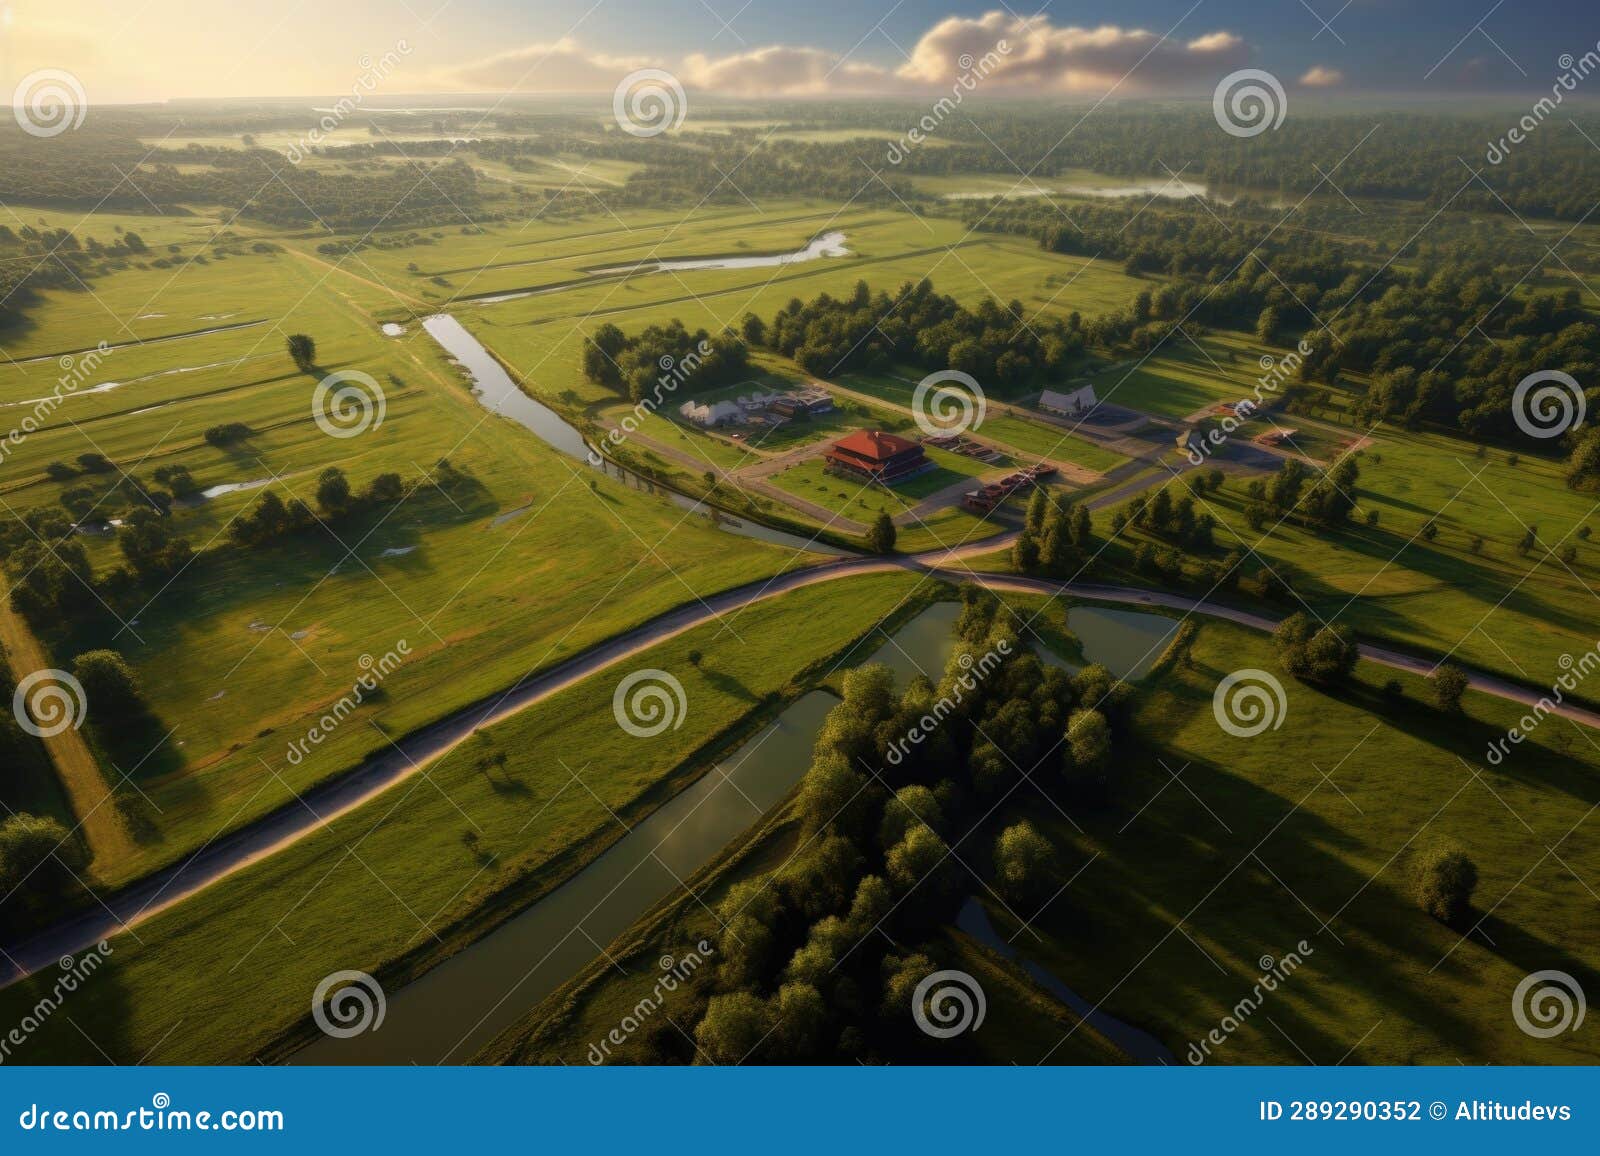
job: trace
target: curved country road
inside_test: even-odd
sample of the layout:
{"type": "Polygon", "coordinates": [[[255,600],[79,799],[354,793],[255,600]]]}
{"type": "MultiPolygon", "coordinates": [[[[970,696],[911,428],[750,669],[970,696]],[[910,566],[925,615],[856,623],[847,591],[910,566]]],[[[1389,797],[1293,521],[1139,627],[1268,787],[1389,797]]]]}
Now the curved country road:
{"type": "MultiPolygon", "coordinates": [[[[1015,538],[1014,531],[954,550],[895,557],[853,556],[805,567],[766,580],[743,585],[674,610],[406,737],[347,774],[304,793],[298,800],[206,845],[185,860],[138,881],[94,909],[83,912],[1,952],[0,988],[147,920],[188,897],[303,838],[414,775],[475,733],[668,639],[734,611],[811,585],[863,574],[905,570],[956,583],[974,581],[991,589],[1023,593],[1064,594],[1105,602],[1167,609],[1219,618],[1259,631],[1272,631],[1278,620],[1176,594],[1128,587],[1081,584],[952,568],[960,560],[1002,547],[1015,538]]],[[[1469,685],[1483,693],[1530,706],[1540,700],[1539,693],[1491,676],[1471,672],[1469,685]]],[[[1421,657],[1362,644],[1363,659],[1424,676],[1435,664],[1421,657]]],[[[1554,713],[1600,730],[1600,713],[1562,703],[1554,713]]]]}

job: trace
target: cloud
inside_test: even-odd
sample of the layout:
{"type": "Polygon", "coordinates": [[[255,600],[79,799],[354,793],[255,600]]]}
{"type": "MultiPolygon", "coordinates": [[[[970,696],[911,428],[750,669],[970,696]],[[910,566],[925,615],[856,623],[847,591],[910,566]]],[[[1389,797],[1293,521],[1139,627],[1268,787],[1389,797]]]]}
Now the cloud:
{"type": "Polygon", "coordinates": [[[1299,78],[1299,84],[1309,87],[1320,88],[1328,88],[1340,86],[1345,79],[1344,74],[1341,70],[1320,65],[1315,65],[1299,78]]]}
{"type": "Polygon", "coordinates": [[[985,84],[1001,88],[1076,92],[1103,92],[1114,86],[1134,92],[1180,87],[1242,64],[1249,53],[1241,37],[1227,31],[1212,32],[1185,43],[1163,38],[1148,30],[1105,25],[1093,28],[1055,26],[1046,18],[1023,19],[994,10],[978,18],[949,17],[932,27],[916,44],[907,63],[896,71],[898,78],[932,87],[947,87],[966,71],[963,59],[983,60],[989,52],[1001,57],[999,65],[985,77],[985,84]]]}
{"type": "Polygon", "coordinates": [[[893,92],[904,87],[885,69],[869,63],[842,59],[836,54],[813,48],[774,45],[713,60],[699,53],[686,58],[681,78],[690,86],[728,95],[749,97],[770,96],[859,95],[893,92]]]}
{"type": "Polygon", "coordinates": [[[661,61],[643,57],[616,57],[587,51],[574,39],[564,38],[551,44],[534,44],[453,69],[439,79],[444,86],[474,91],[538,93],[559,93],[611,91],[625,75],[637,69],[661,65],[661,61]]]}
{"type": "Polygon", "coordinates": [[[1239,35],[1218,29],[1184,43],[1138,28],[1055,26],[1047,17],[1024,18],[993,10],[980,17],[947,17],[921,35],[904,63],[888,66],[814,47],[776,44],[720,57],[692,53],[678,65],[646,57],[616,57],[588,51],[572,39],[525,47],[456,69],[441,78],[442,83],[483,91],[554,92],[610,91],[629,71],[646,66],[669,68],[690,88],[745,98],[775,97],[920,94],[950,87],[963,77],[980,76],[986,90],[1013,96],[1041,93],[1157,92],[1208,85],[1249,58],[1249,48],[1239,35]]]}

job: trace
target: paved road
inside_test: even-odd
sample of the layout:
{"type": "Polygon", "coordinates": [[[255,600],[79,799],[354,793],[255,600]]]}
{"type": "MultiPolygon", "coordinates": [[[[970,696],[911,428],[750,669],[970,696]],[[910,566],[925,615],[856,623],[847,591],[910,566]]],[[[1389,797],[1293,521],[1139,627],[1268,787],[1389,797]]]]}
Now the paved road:
{"type": "MultiPolygon", "coordinates": [[[[1156,607],[1223,619],[1261,632],[1274,629],[1277,619],[1181,595],[1126,587],[1071,583],[1020,576],[974,573],[960,564],[969,559],[1005,546],[1016,538],[1013,531],[948,551],[893,557],[854,556],[826,562],[725,591],[670,612],[411,735],[348,774],[315,788],[281,809],[208,844],[182,862],[143,879],[98,906],[4,950],[0,987],[111,937],[304,838],[423,770],[483,727],[492,725],[717,616],[779,597],[805,587],[859,575],[903,570],[953,582],[974,581],[995,590],[1072,596],[1138,607],[1156,607]]],[[[1540,699],[1539,693],[1487,675],[1472,672],[1469,684],[1478,691],[1530,706],[1540,699]]],[[[1434,665],[1428,659],[1384,648],[1362,645],[1363,658],[1397,669],[1426,675],[1434,665]]],[[[1564,703],[1554,713],[1600,730],[1600,714],[1564,703]]]]}

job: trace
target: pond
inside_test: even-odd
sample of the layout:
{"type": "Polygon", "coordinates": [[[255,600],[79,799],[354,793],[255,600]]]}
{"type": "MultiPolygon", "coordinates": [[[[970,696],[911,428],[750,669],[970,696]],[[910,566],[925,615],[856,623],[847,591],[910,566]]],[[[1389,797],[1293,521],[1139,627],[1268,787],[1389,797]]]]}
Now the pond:
{"type": "Polygon", "coordinates": [[[1068,611],[1068,627],[1079,640],[1084,655],[1088,660],[1106,666],[1115,677],[1135,681],[1144,676],[1164,652],[1179,626],[1178,620],[1146,612],[1076,605],[1068,611]]]}
{"type": "MultiPolygon", "coordinates": [[[[1144,676],[1164,651],[1178,627],[1178,621],[1151,613],[1090,606],[1073,606],[1067,612],[1068,628],[1080,642],[1083,658],[1104,665],[1116,677],[1134,681],[1144,676]]],[[[890,666],[902,688],[919,672],[937,683],[955,646],[953,631],[962,609],[958,602],[939,602],[920,613],[874,652],[868,661],[890,666]]],[[[1033,648],[1043,663],[1071,671],[1082,669],[1037,639],[1033,648]]]]}
{"type": "Polygon", "coordinates": [[[466,370],[475,386],[473,396],[487,409],[511,419],[560,452],[590,468],[618,476],[624,483],[658,492],[683,510],[708,519],[725,532],[816,554],[843,556],[846,551],[742,518],[736,518],[600,458],[591,449],[581,432],[552,409],[525,393],[475,336],[450,315],[441,314],[423,319],[422,328],[466,370]]]}

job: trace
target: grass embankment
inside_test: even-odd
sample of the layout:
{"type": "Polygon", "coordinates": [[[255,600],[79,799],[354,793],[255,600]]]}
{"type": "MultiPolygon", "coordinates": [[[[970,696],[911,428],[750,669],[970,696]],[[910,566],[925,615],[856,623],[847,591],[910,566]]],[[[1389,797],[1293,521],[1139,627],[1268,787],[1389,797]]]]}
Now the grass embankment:
{"type": "MultiPolygon", "coordinates": [[[[295,1027],[307,1027],[310,994],[319,978],[353,966],[375,973],[392,989],[568,877],[623,833],[613,813],[631,825],[707,768],[712,756],[828,672],[831,658],[892,612],[908,613],[920,603],[903,601],[919,583],[910,575],[892,574],[807,589],[744,611],[728,633],[712,622],[641,654],[628,669],[661,668],[679,677],[689,702],[682,727],[648,740],[631,738],[615,722],[610,701],[622,672],[585,681],[495,727],[362,809],[188,900],[114,941],[113,961],[74,997],[73,1019],[93,1034],[93,1045],[58,1016],[29,1040],[25,1062],[131,1062],[151,1051],[149,1063],[243,1062],[295,1027]]],[[[13,1021],[35,1002],[44,977],[0,992],[0,1015],[13,1021]]]]}

